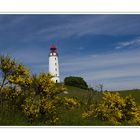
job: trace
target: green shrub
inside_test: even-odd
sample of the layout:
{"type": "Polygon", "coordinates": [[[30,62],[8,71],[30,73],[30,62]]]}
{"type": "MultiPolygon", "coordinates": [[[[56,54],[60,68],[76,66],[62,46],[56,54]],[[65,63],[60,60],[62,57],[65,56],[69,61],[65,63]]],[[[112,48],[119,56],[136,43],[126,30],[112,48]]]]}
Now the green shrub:
{"type": "Polygon", "coordinates": [[[84,89],[88,89],[88,85],[87,84],[83,78],[79,77],[69,76],[71,77],[66,77],[64,80],[64,84],[70,86],[78,87],[84,89]]]}

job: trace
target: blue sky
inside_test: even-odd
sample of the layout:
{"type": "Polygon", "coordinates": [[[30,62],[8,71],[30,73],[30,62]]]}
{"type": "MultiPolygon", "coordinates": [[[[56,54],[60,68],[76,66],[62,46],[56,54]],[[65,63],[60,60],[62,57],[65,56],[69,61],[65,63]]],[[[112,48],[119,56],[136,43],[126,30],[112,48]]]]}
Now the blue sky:
{"type": "Polygon", "coordinates": [[[37,14],[37,15],[22,14],[12,15],[4,15],[0,14],[0,54],[7,54],[13,56],[17,61],[22,63],[29,67],[32,73],[48,72],[48,58],[49,48],[52,43],[54,43],[57,45],[59,56],[60,69],[61,81],[65,77],[70,75],[83,77],[87,81],[89,85],[95,87],[99,84],[103,84],[105,89],[109,90],[113,90],[130,89],[140,88],[140,15],[133,15],[95,14],[74,15],[70,14],[63,14],[49,15],[45,14],[41,15],[37,14]]]}

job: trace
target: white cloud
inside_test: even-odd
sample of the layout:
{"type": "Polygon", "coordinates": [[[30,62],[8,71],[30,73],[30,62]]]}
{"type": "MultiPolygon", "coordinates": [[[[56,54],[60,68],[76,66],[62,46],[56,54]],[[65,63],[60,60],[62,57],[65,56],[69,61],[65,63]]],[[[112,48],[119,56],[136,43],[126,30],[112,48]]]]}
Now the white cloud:
{"type": "Polygon", "coordinates": [[[126,65],[135,64],[139,64],[140,62],[140,51],[138,48],[137,50],[122,52],[111,53],[107,54],[95,55],[91,55],[80,58],[71,58],[68,60],[63,61],[63,63],[61,63],[62,68],[64,68],[64,70],[68,72],[71,71],[75,71],[84,70],[89,69],[87,70],[95,69],[95,70],[100,68],[101,69],[103,68],[114,67],[126,65]]]}
{"type": "Polygon", "coordinates": [[[129,41],[127,41],[118,43],[116,47],[114,48],[119,49],[128,48],[132,48],[137,46],[138,48],[140,45],[140,37],[137,38],[129,41]]]}
{"type": "Polygon", "coordinates": [[[99,83],[102,83],[102,80],[105,87],[105,89],[125,89],[140,88],[140,80],[137,80],[132,79],[135,77],[140,77],[140,49],[135,49],[137,50],[133,50],[124,52],[118,52],[110,54],[106,54],[89,56],[82,58],[71,58],[68,60],[64,60],[66,61],[61,64],[61,71],[70,75],[74,74],[77,75],[81,76],[86,79],[89,83],[89,84],[96,81],[99,83]],[[127,81],[128,76],[129,77],[131,77],[132,81],[127,81]],[[118,81],[117,83],[118,79],[120,79],[119,82],[118,81]],[[137,85],[136,82],[136,81],[137,81],[137,85]],[[115,86],[116,84],[116,88],[115,86]]]}

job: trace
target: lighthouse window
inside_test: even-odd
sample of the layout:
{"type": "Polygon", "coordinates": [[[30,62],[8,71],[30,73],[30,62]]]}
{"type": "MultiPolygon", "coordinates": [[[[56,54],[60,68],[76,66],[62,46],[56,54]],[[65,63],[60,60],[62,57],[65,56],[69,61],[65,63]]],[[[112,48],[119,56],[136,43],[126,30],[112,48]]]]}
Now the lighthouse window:
{"type": "Polygon", "coordinates": [[[56,67],[56,62],[55,65],[56,67]]]}
{"type": "Polygon", "coordinates": [[[55,59],[56,61],[56,58],[55,59]]]}
{"type": "Polygon", "coordinates": [[[57,68],[55,68],[55,71],[57,71],[57,68]]]}

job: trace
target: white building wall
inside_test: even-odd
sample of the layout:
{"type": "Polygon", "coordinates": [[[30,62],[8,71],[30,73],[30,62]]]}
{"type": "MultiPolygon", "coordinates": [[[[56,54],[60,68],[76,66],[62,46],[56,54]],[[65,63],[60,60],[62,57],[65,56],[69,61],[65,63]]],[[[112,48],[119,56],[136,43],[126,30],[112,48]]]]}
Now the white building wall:
{"type": "Polygon", "coordinates": [[[60,77],[59,73],[59,69],[58,56],[56,55],[52,55],[52,53],[50,53],[49,58],[49,73],[53,76],[55,76],[51,79],[56,83],[60,83],[60,78],[59,75],[60,77]]]}

